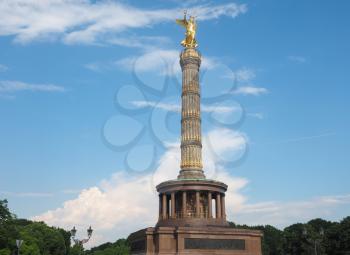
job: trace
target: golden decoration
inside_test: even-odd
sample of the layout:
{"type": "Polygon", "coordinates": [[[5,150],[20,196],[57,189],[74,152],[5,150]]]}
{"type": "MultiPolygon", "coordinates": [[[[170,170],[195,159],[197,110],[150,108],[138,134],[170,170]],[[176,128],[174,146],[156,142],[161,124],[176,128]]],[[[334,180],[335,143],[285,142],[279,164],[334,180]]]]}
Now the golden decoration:
{"type": "Polygon", "coordinates": [[[182,19],[176,19],[176,23],[186,28],[186,32],[185,35],[186,35],[185,39],[180,44],[186,48],[194,48],[198,46],[195,37],[197,26],[196,22],[194,17],[192,15],[188,20],[186,16],[187,14],[186,10],[184,13],[184,18],[182,19]]]}

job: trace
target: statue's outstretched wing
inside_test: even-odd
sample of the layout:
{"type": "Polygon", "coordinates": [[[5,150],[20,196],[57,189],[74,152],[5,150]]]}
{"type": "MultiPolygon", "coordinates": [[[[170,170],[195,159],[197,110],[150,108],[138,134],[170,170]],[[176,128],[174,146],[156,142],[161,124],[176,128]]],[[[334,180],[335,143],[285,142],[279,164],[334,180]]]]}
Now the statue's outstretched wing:
{"type": "Polygon", "coordinates": [[[176,19],[176,23],[186,28],[187,24],[187,20],[183,19],[176,19]]]}

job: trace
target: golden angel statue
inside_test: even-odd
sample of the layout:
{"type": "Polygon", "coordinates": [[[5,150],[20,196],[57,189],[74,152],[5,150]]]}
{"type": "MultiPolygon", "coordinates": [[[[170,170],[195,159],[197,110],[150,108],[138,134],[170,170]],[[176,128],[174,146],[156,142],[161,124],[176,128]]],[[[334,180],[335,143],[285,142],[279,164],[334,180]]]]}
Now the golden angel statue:
{"type": "Polygon", "coordinates": [[[176,23],[186,28],[186,34],[185,32],[186,37],[181,43],[181,45],[187,48],[194,48],[198,46],[196,41],[195,37],[197,26],[196,22],[194,17],[192,16],[191,15],[189,19],[186,18],[186,10],[184,13],[184,19],[176,19],[176,23]]]}

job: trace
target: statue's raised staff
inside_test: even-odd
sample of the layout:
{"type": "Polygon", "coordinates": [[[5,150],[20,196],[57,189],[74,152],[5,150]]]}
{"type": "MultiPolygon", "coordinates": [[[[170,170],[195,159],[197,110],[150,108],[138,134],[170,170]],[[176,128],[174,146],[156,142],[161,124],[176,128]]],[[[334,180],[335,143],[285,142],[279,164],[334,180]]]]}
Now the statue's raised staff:
{"type": "Polygon", "coordinates": [[[185,32],[186,37],[181,43],[181,45],[187,48],[193,48],[197,47],[197,43],[195,37],[197,26],[196,22],[194,17],[192,16],[191,15],[189,19],[187,19],[186,14],[187,14],[185,10],[184,15],[184,19],[176,19],[176,23],[186,28],[186,34],[185,32]]]}

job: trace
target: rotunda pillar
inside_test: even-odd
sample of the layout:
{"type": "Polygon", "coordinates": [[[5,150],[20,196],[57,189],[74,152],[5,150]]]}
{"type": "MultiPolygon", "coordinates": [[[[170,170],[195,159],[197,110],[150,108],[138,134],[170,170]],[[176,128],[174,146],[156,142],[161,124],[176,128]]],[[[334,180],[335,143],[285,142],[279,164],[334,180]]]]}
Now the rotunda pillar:
{"type": "Polygon", "coordinates": [[[221,210],[221,214],[223,219],[226,220],[226,215],[225,200],[225,195],[222,195],[221,201],[221,205],[222,209],[221,210]]]}
{"type": "Polygon", "coordinates": [[[217,193],[216,196],[216,218],[219,219],[221,218],[221,197],[220,193],[217,193]]]}
{"type": "Polygon", "coordinates": [[[167,218],[167,198],[165,193],[163,193],[162,196],[162,218],[165,219],[167,218]]]}
{"type": "Polygon", "coordinates": [[[208,218],[212,218],[212,194],[209,190],[208,193],[208,218]]]}
{"type": "Polygon", "coordinates": [[[196,191],[196,217],[199,218],[200,216],[200,192],[198,191],[196,191]]]}
{"type": "Polygon", "coordinates": [[[183,216],[181,217],[185,218],[187,215],[187,195],[186,191],[183,191],[182,196],[182,212],[183,216]]]}
{"type": "Polygon", "coordinates": [[[171,218],[176,218],[175,211],[175,192],[172,192],[171,195],[171,218]]]}

